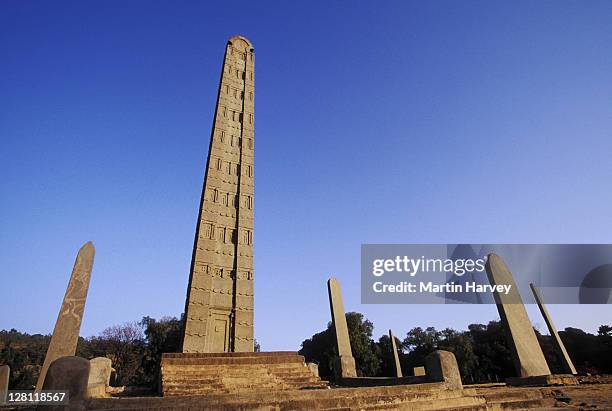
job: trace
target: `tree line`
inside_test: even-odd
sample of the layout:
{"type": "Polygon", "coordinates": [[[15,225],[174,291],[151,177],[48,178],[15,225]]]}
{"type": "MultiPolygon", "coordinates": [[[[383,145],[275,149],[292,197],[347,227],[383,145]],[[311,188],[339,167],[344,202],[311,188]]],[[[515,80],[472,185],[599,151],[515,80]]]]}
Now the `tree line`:
{"type": "MultiPolygon", "coordinates": [[[[404,375],[412,375],[413,367],[423,366],[427,355],[436,350],[447,350],[455,354],[464,383],[489,382],[501,381],[515,375],[509,347],[506,342],[504,331],[499,321],[491,321],[487,324],[473,324],[468,326],[468,330],[462,331],[451,329],[437,330],[433,327],[422,328],[416,327],[407,332],[403,340],[395,337],[400,361],[404,375]]],[[[360,313],[350,311],[346,316],[351,347],[359,376],[395,376],[391,341],[387,334],[382,335],[376,342],[373,338],[374,325],[360,313]]],[[[579,372],[595,374],[612,373],[612,327],[608,325],[601,325],[596,336],[576,328],[567,328],[559,333],[568,352],[579,372]]],[[[335,342],[335,331],[330,321],[326,329],[303,341],[299,353],[305,357],[306,361],[318,363],[321,378],[330,379],[333,374],[333,361],[337,354],[335,342]]],[[[536,330],[536,334],[552,373],[562,373],[561,363],[554,349],[551,337],[536,330]]]]}
{"type": "MultiPolygon", "coordinates": [[[[145,316],[139,321],[109,327],[97,336],[86,338],[79,338],[76,355],[88,359],[100,356],[110,358],[115,370],[114,385],[150,387],[154,391],[158,388],[161,357],[165,352],[179,352],[183,325],[182,319],[167,316],[158,320],[145,316]]],[[[436,349],[448,350],[455,354],[464,382],[500,381],[514,374],[510,353],[499,321],[492,321],[487,324],[473,324],[465,331],[446,329],[439,331],[432,327],[410,329],[403,340],[395,338],[404,375],[411,375],[413,367],[424,365],[424,358],[436,349]]],[[[29,334],[13,330],[0,330],[0,365],[7,364],[11,369],[9,384],[10,389],[31,389],[35,386],[50,341],[51,335],[29,334]]],[[[388,335],[382,335],[376,342],[373,338],[374,325],[360,313],[350,312],[346,316],[352,350],[359,376],[394,376],[391,342],[388,335]]],[[[602,324],[596,336],[576,328],[566,328],[560,335],[575,365],[580,372],[596,374],[601,373],[612,373],[612,326],[602,324]]],[[[335,333],[330,322],[326,329],[303,341],[299,352],[307,361],[319,363],[319,374],[326,379],[331,378],[333,360],[336,356],[335,333]]],[[[552,372],[561,372],[561,366],[553,347],[550,336],[543,336],[535,330],[552,372]]],[[[261,350],[256,341],[255,351],[261,350]]]]}

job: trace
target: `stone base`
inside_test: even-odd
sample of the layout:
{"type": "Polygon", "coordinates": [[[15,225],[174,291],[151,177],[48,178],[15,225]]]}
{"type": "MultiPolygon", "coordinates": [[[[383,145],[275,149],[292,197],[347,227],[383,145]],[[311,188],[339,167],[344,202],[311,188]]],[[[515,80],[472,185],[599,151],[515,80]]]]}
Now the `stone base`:
{"type": "Polygon", "coordinates": [[[569,374],[555,374],[553,375],[549,375],[526,377],[513,377],[506,379],[506,384],[510,386],[555,386],[576,385],[580,384],[576,376],[569,374]]]}
{"type": "Polygon", "coordinates": [[[419,376],[417,377],[411,376],[405,377],[365,377],[343,378],[337,382],[338,385],[344,387],[376,387],[402,385],[421,384],[431,382],[424,376],[419,376]]]}
{"type": "Polygon", "coordinates": [[[191,353],[163,354],[161,364],[161,391],[163,396],[204,395],[229,393],[233,394],[257,391],[271,391],[299,389],[327,388],[327,383],[314,376],[312,372],[305,363],[303,357],[294,352],[271,352],[249,353],[191,353]]]}
{"type": "Polygon", "coordinates": [[[357,378],[356,365],[354,357],[350,356],[341,356],[334,359],[334,369],[335,377],[336,381],[346,378],[357,378]]]}
{"type": "Polygon", "coordinates": [[[369,411],[396,410],[424,411],[457,409],[475,411],[488,411],[487,405],[483,396],[467,395],[461,390],[449,390],[445,383],[428,383],[427,384],[375,387],[318,389],[314,390],[281,390],[275,391],[265,390],[246,392],[235,394],[214,394],[195,396],[174,396],[139,398],[105,399],[90,399],[86,409],[134,409],[186,411],[201,410],[232,410],[251,411],[274,410],[310,411],[317,410],[325,411],[336,410],[365,410],[369,411]]]}

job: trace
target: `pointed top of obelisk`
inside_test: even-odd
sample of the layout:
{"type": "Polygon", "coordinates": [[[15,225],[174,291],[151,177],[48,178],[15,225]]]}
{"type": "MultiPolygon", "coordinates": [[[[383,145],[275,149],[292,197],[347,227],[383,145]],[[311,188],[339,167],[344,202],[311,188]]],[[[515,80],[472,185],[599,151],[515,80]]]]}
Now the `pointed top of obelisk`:
{"type": "Polygon", "coordinates": [[[253,48],[253,45],[250,40],[249,41],[246,37],[239,35],[234,35],[229,38],[228,43],[230,43],[235,46],[239,46],[240,45],[240,41],[243,41],[250,50],[254,49],[253,48]]]}
{"type": "Polygon", "coordinates": [[[88,241],[80,248],[78,254],[83,256],[87,255],[88,256],[93,256],[95,253],[95,249],[94,245],[92,241],[88,241]]]}

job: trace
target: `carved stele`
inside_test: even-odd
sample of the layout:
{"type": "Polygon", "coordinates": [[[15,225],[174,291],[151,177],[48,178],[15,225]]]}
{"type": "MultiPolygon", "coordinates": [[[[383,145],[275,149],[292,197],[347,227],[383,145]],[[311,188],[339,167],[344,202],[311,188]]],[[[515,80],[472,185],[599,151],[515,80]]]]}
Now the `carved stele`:
{"type": "Polygon", "coordinates": [[[337,348],[339,357],[336,361],[336,365],[335,369],[337,378],[344,378],[357,377],[355,361],[352,355],[348,330],[340,286],[338,281],[334,278],[328,279],[328,288],[330,307],[333,325],[335,330],[337,348]]]}
{"type": "Polygon", "coordinates": [[[235,352],[250,352],[254,351],[253,326],[254,291],[253,284],[253,243],[254,143],[254,56],[252,44],[245,37],[235,36],[229,39],[226,47],[219,87],[196,229],[185,309],[186,319],[181,350],[186,353],[235,352]]]}
{"type": "Polygon", "coordinates": [[[561,361],[564,372],[570,374],[578,374],[569,355],[559,335],[550,315],[547,310],[540,292],[534,284],[530,284],[531,289],[537,304],[545,321],[553,341],[553,344],[561,361]]]}
{"type": "Polygon", "coordinates": [[[92,242],[88,242],[82,246],[77,255],[70,280],[65,295],[54,329],[51,339],[37,383],[36,389],[41,390],[50,364],[55,360],[62,357],[75,355],[85,304],[89,286],[95,251],[94,246],[92,242]]]}
{"type": "Polygon", "coordinates": [[[508,295],[497,292],[493,293],[501,320],[511,351],[515,368],[519,377],[526,377],[548,375],[550,371],[540,346],[512,275],[502,258],[492,253],[488,255],[486,267],[490,285],[511,285],[508,295]]]}
{"type": "Polygon", "coordinates": [[[392,333],[392,330],[389,330],[389,337],[391,341],[391,346],[393,353],[394,361],[394,365],[396,373],[396,377],[401,378],[403,377],[399,356],[399,355],[396,343],[395,338],[392,333]]]}

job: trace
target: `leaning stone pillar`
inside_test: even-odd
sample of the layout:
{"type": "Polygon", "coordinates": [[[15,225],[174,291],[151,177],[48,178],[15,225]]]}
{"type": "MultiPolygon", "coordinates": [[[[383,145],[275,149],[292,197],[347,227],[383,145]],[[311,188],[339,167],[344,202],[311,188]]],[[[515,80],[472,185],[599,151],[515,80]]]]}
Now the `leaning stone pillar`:
{"type": "Polygon", "coordinates": [[[4,365],[0,366],[0,404],[4,403],[5,402],[7,397],[9,380],[10,374],[10,367],[7,365],[4,365]]]}
{"type": "Polygon", "coordinates": [[[403,377],[401,367],[398,351],[396,344],[395,338],[393,335],[391,330],[389,330],[389,337],[391,341],[391,346],[393,353],[394,363],[395,367],[396,375],[397,378],[401,378],[403,377]]]}
{"type": "Polygon", "coordinates": [[[544,318],[550,334],[552,338],[553,344],[561,361],[564,372],[570,374],[577,374],[577,372],[570,357],[566,350],[564,345],[550,316],[545,305],[541,294],[534,284],[530,284],[531,289],[541,313],[544,318]]]}
{"type": "Polygon", "coordinates": [[[508,295],[493,291],[493,294],[511,352],[518,377],[527,377],[549,375],[550,371],[535,333],[512,275],[502,258],[492,253],[487,256],[486,269],[491,285],[511,285],[508,295]]]}
{"type": "Polygon", "coordinates": [[[72,273],[58,317],[38,380],[36,388],[37,391],[41,390],[48,368],[53,361],[61,357],[70,356],[75,355],[90,279],[95,252],[95,250],[92,242],[87,242],[78,252],[72,273]]]}
{"type": "Polygon", "coordinates": [[[357,377],[355,361],[352,355],[348,330],[343,303],[341,291],[339,283],[335,278],[328,279],[328,290],[332,320],[336,336],[336,342],[339,357],[336,360],[335,374],[337,378],[346,378],[357,377]]]}

